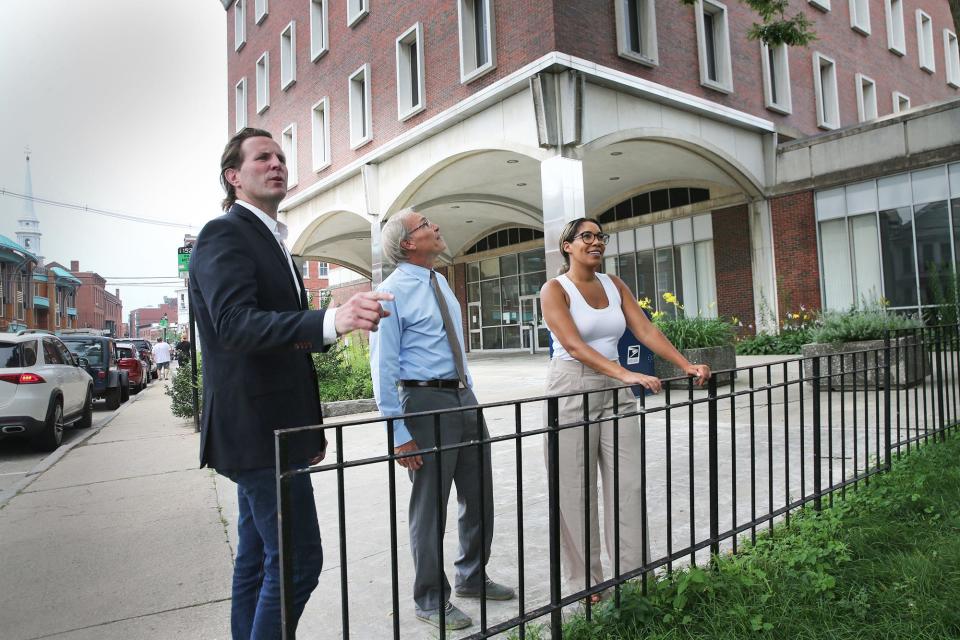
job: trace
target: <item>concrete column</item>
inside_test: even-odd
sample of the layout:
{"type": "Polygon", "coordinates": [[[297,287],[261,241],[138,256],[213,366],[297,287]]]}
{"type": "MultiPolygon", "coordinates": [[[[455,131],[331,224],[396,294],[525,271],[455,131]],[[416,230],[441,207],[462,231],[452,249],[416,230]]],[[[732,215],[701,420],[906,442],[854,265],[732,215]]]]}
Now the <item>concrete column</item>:
{"type": "Polygon", "coordinates": [[[582,161],[558,155],[541,162],[542,202],[546,264],[546,274],[548,279],[556,275],[563,262],[558,246],[560,235],[566,223],[574,219],[585,216],[583,167],[582,161]]]}
{"type": "Polygon", "coordinates": [[[382,211],[380,205],[379,178],[379,167],[375,164],[366,164],[361,167],[361,174],[364,193],[364,200],[366,208],[365,212],[370,218],[371,272],[371,286],[374,290],[390,272],[384,272],[383,256],[381,243],[382,211]]]}
{"type": "Polygon", "coordinates": [[[779,317],[771,215],[768,200],[762,200],[749,204],[749,217],[751,241],[751,253],[754,295],[754,312],[757,332],[764,331],[776,333],[779,326],[778,317],[779,317]]]}

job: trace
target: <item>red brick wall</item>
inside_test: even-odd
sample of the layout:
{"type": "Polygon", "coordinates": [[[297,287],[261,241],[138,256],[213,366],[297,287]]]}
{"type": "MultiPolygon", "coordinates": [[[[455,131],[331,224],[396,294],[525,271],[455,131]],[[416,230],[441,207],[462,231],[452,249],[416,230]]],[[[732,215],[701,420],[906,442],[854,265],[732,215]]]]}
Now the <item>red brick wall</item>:
{"type": "Polygon", "coordinates": [[[850,28],[849,3],[844,0],[833,0],[831,11],[825,13],[813,8],[806,0],[795,0],[790,4],[789,15],[801,10],[811,20],[818,39],[806,47],[790,48],[789,61],[793,113],[785,116],[766,109],[764,100],[760,45],[745,36],[758,17],[737,0],[728,0],[724,3],[728,10],[734,92],[727,94],[701,86],[693,7],[685,5],[679,0],[656,2],[659,63],[654,69],[617,55],[614,3],[558,2],[556,10],[558,50],[655,82],[798,129],[805,134],[818,133],[814,93],[812,53],[818,50],[836,62],[841,122],[843,127],[858,123],[855,80],[855,73],[862,73],[876,81],[878,116],[892,113],[892,91],[896,90],[909,96],[914,107],[960,94],[946,84],[942,32],[944,28],[954,29],[948,3],[944,0],[915,0],[904,4],[904,24],[906,56],[900,57],[887,49],[885,4],[877,0],[870,0],[871,36],[864,37],[850,28]],[[922,8],[933,20],[936,73],[931,75],[919,69],[915,11],[922,8]]]}
{"type": "Polygon", "coordinates": [[[747,204],[712,211],[712,218],[718,313],[724,317],[736,317],[742,322],[745,333],[754,333],[749,327],[755,325],[752,268],[748,212],[747,204]]]}
{"type": "Polygon", "coordinates": [[[355,283],[351,283],[343,286],[330,289],[331,297],[331,301],[330,306],[339,306],[345,302],[356,293],[371,291],[371,285],[369,280],[363,280],[355,283]]]}
{"type": "Polygon", "coordinates": [[[787,311],[796,311],[801,305],[809,309],[820,309],[821,298],[813,191],[805,191],[770,199],[770,204],[779,308],[777,317],[782,319],[787,311]]]}

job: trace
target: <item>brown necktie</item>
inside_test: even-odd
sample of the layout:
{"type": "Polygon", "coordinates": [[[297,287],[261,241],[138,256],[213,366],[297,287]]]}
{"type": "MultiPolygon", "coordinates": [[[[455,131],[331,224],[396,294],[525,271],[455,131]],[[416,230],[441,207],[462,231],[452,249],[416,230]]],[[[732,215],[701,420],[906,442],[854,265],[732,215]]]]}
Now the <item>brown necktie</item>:
{"type": "Polygon", "coordinates": [[[440,311],[446,336],[452,352],[459,380],[463,388],[467,388],[467,380],[465,372],[464,359],[463,354],[449,310],[442,292],[435,272],[431,270],[430,278],[433,289],[440,311]]]}

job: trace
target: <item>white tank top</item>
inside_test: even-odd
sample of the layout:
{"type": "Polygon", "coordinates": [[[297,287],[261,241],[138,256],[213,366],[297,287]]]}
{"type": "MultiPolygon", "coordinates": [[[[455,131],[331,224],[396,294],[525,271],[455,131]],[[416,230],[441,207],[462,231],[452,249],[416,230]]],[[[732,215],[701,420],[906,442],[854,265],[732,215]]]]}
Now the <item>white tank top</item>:
{"type": "MultiPolygon", "coordinates": [[[[596,309],[590,306],[572,281],[564,274],[555,278],[566,291],[570,301],[569,310],[581,338],[591,347],[610,360],[618,360],[618,343],[626,328],[626,323],[621,304],[621,298],[616,286],[607,274],[600,273],[596,274],[604,289],[608,302],[604,309],[596,309]]],[[[575,360],[565,349],[551,329],[551,337],[553,341],[553,358],[565,360],[575,360]]]]}

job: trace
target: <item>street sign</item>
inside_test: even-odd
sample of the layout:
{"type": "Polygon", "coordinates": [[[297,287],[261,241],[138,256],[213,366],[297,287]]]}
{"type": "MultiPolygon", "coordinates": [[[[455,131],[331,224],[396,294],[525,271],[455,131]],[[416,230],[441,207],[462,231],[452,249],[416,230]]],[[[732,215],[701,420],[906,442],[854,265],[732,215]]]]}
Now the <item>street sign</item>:
{"type": "Polygon", "coordinates": [[[187,275],[189,270],[189,261],[192,250],[192,246],[178,247],[178,273],[179,277],[183,277],[187,275]]]}

